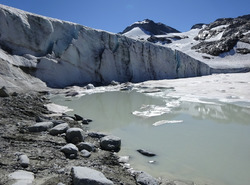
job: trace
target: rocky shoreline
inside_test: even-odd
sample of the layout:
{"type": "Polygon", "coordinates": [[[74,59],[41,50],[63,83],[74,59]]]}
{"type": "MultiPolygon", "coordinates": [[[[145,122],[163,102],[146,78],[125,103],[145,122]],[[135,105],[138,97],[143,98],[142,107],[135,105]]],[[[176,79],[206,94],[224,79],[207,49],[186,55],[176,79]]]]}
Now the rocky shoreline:
{"type": "Polygon", "coordinates": [[[73,182],[73,175],[71,172],[73,166],[86,167],[96,170],[104,174],[105,178],[109,179],[115,184],[136,184],[135,178],[118,162],[118,158],[113,152],[102,150],[100,148],[99,139],[88,136],[86,129],[75,120],[71,120],[66,117],[48,117],[52,112],[48,111],[44,105],[49,102],[44,91],[39,93],[17,94],[7,97],[1,97],[0,100],[0,152],[0,160],[0,184],[13,184],[16,180],[11,178],[11,174],[15,172],[28,172],[32,174],[34,178],[32,184],[77,184],[81,184],[73,182]],[[54,135],[49,134],[49,132],[42,129],[33,132],[32,128],[42,119],[47,122],[60,122],[68,123],[69,127],[81,129],[85,136],[84,141],[93,144],[96,148],[95,152],[91,152],[91,156],[87,158],[83,153],[78,152],[78,155],[72,159],[67,158],[61,150],[67,143],[65,139],[65,133],[54,135]],[[25,156],[27,163],[25,164],[25,159],[20,158],[20,156],[25,156]]]}
{"type": "Polygon", "coordinates": [[[31,92],[29,93],[14,93],[10,94],[6,93],[0,97],[0,184],[9,185],[15,183],[47,185],[51,184],[66,185],[75,185],[88,183],[91,184],[123,184],[131,185],[136,184],[147,185],[162,184],[169,185],[188,184],[178,181],[172,181],[156,179],[145,172],[137,171],[131,171],[123,165],[124,161],[114,152],[118,152],[121,145],[121,141],[118,137],[87,131],[86,120],[92,121],[88,119],[85,119],[78,115],[74,117],[65,115],[56,115],[49,111],[45,105],[49,103],[48,92],[31,92]]]}

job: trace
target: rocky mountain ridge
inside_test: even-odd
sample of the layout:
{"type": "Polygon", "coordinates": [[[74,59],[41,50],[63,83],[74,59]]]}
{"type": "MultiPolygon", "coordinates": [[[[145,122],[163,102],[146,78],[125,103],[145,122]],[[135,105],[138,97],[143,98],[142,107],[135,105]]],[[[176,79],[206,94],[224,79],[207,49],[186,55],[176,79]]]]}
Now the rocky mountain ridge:
{"type": "MultiPolygon", "coordinates": [[[[235,18],[228,18],[218,19],[214,22],[209,24],[199,31],[198,35],[193,39],[200,41],[204,41],[197,45],[192,47],[192,49],[194,49],[198,51],[199,52],[206,53],[215,56],[217,56],[225,52],[228,52],[233,49],[233,48],[239,41],[248,44],[250,44],[250,15],[244,15],[246,16],[242,16],[235,18]],[[220,40],[214,41],[205,41],[210,39],[219,35],[220,34],[221,34],[221,36],[220,40]],[[215,28],[220,26],[219,30],[215,28]]],[[[236,52],[243,54],[245,54],[250,53],[250,49],[248,48],[237,48],[236,52]]]]}
{"type": "Polygon", "coordinates": [[[150,42],[156,45],[162,46],[176,50],[180,51],[198,60],[207,64],[212,68],[211,73],[230,72],[245,72],[250,70],[250,59],[249,61],[250,54],[249,33],[250,29],[249,25],[250,23],[249,19],[249,15],[245,15],[234,18],[222,18],[208,24],[200,23],[192,26],[191,30],[186,32],[180,33],[168,33],[161,35],[153,35],[148,33],[148,30],[141,31],[139,27],[135,27],[131,30],[123,34],[124,35],[134,39],[139,40],[143,42],[150,42]]]}

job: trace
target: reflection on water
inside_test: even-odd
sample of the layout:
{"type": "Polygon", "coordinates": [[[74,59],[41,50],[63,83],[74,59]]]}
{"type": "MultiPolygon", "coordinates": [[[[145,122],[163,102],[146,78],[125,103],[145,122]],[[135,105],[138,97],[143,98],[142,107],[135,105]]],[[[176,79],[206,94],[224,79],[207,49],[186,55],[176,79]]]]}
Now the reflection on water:
{"type": "Polygon", "coordinates": [[[91,130],[102,131],[114,134],[122,138],[122,150],[118,153],[121,155],[130,155],[131,159],[130,163],[134,168],[143,170],[157,177],[160,176],[175,179],[195,181],[197,184],[228,185],[244,185],[250,182],[249,172],[250,170],[250,109],[230,104],[222,104],[214,101],[209,103],[182,102],[175,98],[167,97],[157,97],[140,93],[133,91],[129,92],[109,92],[87,95],[80,98],[73,98],[72,101],[66,101],[61,97],[55,97],[53,101],[59,104],[68,106],[74,109],[76,113],[95,120],[90,125],[91,130]],[[147,149],[157,154],[157,156],[152,158],[148,158],[141,155],[135,151],[140,148],[147,149]],[[154,160],[157,162],[150,165],[149,160],[154,160]]]}
{"type": "Polygon", "coordinates": [[[212,120],[219,123],[233,123],[246,124],[250,124],[249,118],[250,114],[250,109],[248,108],[242,107],[232,104],[226,104],[212,103],[210,104],[198,103],[182,102],[182,106],[178,108],[180,113],[185,112],[191,115],[196,119],[200,119],[201,120],[205,119],[212,120]]]}

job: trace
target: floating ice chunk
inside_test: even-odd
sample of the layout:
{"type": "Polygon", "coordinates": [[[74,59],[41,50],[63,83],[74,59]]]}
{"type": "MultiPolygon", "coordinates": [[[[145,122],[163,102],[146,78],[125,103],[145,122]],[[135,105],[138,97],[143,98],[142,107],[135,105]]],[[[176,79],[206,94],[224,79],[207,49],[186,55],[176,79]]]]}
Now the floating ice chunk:
{"type": "Polygon", "coordinates": [[[171,112],[171,109],[167,107],[152,105],[143,105],[140,109],[143,111],[135,111],[131,114],[141,117],[147,117],[145,118],[159,116],[164,114],[167,113],[171,112]]]}
{"type": "Polygon", "coordinates": [[[181,103],[180,102],[179,100],[176,101],[166,102],[166,106],[170,108],[174,108],[179,107],[181,103]]]}
{"type": "Polygon", "coordinates": [[[179,123],[182,123],[184,121],[182,120],[160,120],[162,121],[158,121],[154,123],[153,122],[153,126],[159,126],[165,124],[179,123]]]}
{"type": "Polygon", "coordinates": [[[52,103],[47,104],[46,106],[50,112],[51,111],[57,113],[63,113],[71,111],[73,111],[73,109],[70,109],[66,106],[64,106],[52,103]]]}

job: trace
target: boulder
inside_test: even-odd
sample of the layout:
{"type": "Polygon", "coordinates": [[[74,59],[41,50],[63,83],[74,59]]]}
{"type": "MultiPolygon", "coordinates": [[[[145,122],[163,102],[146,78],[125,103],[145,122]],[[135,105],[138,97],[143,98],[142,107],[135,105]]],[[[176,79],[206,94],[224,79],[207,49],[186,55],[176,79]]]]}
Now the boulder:
{"type": "Polygon", "coordinates": [[[68,144],[64,146],[61,148],[61,152],[63,152],[67,158],[73,159],[77,157],[78,149],[74,144],[70,143],[71,144],[68,144]]]}
{"type": "Polygon", "coordinates": [[[138,149],[137,151],[143,155],[150,157],[156,156],[157,155],[149,151],[142,149],[138,149]]]}
{"type": "Polygon", "coordinates": [[[94,89],[95,88],[93,84],[89,84],[85,87],[88,89],[94,89]]]}
{"type": "Polygon", "coordinates": [[[90,168],[84,167],[74,166],[76,167],[72,167],[72,171],[71,169],[73,181],[73,185],[84,185],[86,184],[91,185],[113,185],[113,182],[107,179],[104,175],[104,174],[100,172],[90,168]]]}
{"type": "Polygon", "coordinates": [[[159,183],[155,178],[148,174],[144,172],[140,172],[140,173],[136,175],[136,182],[141,185],[159,185],[159,183]]]}
{"type": "Polygon", "coordinates": [[[100,140],[100,143],[101,149],[105,150],[110,151],[118,152],[120,150],[121,144],[121,139],[119,137],[113,136],[104,136],[106,137],[102,137],[100,140]]]}
{"type": "Polygon", "coordinates": [[[94,145],[88,142],[81,142],[78,144],[77,145],[78,148],[80,152],[82,150],[86,150],[90,152],[91,152],[96,150],[94,145]]]}
{"type": "Polygon", "coordinates": [[[4,85],[0,90],[0,97],[9,97],[10,95],[8,91],[4,85]]]}
{"type": "Polygon", "coordinates": [[[44,117],[38,116],[35,117],[36,122],[47,122],[48,120],[49,119],[44,117]]]}
{"type": "Polygon", "coordinates": [[[29,132],[39,132],[46,131],[54,126],[53,123],[54,122],[39,122],[35,124],[36,125],[30,126],[28,128],[29,132]]]}
{"type": "Polygon", "coordinates": [[[84,141],[85,136],[84,135],[84,131],[80,128],[71,128],[67,130],[66,134],[66,138],[67,142],[71,143],[76,144],[80,142],[84,141]]]}
{"type": "Polygon", "coordinates": [[[30,162],[28,156],[24,154],[23,154],[19,156],[18,159],[20,163],[20,164],[23,168],[27,168],[29,166],[30,162]]]}
{"type": "Polygon", "coordinates": [[[62,120],[52,120],[52,121],[55,127],[56,126],[67,122],[64,121],[62,120]]]}
{"type": "Polygon", "coordinates": [[[82,122],[82,124],[88,124],[93,121],[90,119],[83,119],[82,122]]]}
{"type": "Polygon", "coordinates": [[[90,157],[91,156],[91,152],[88,151],[84,149],[85,150],[82,150],[80,151],[81,155],[82,156],[86,158],[90,157]]]}
{"type": "Polygon", "coordinates": [[[17,181],[13,184],[18,185],[27,185],[32,184],[32,183],[34,180],[34,173],[22,170],[17,170],[19,171],[16,171],[8,175],[9,178],[12,179],[13,179],[17,181]]]}
{"type": "Polygon", "coordinates": [[[64,184],[60,182],[61,183],[56,184],[59,185],[66,185],[64,184]]]}
{"type": "Polygon", "coordinates": [[[69,127],[68,123],[64,123],[60,124],[50,129],[49,132],[51,135],[56,135],[64,133],[69,129],[69,127]]]}
{"type": "Polygon", "coordinates": [[[77,114],[74,114],[75,118],[76,121],[80,121],[84,119],[83,117],[77,114]]]}

